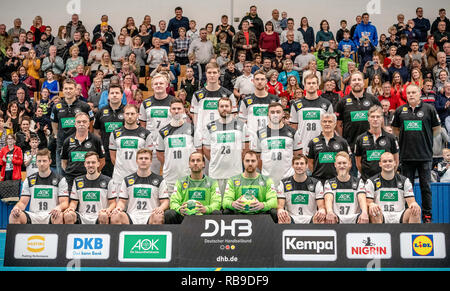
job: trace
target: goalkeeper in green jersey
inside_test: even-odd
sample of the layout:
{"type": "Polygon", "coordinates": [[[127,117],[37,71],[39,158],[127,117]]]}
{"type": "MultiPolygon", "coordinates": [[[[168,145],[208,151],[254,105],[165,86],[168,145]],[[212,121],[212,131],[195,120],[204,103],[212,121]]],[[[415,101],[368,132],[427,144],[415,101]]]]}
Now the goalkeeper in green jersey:
{"type": "Polygon", "coordinates": [[[277,196],[276,189],[271,178],[260,174],[256,171],[258,163],[257,153],[253,151],[248,151],[244,157],[243,163],[245,168],[244,173],[233,177],[228,180],[222,204],[224,214],[271,214],[276,216],[277,200],[277,196]]]}
{"type": "Polygon", "coordinates": [[[165,224],[178,224],[182,222],[185,216],[190,215],[220,215],[221,196],[218,183],[217,181],[203,174],[205,163],[204,156],[198,152],[193,152],[189,158],[189,166],[191,171],[190,175],[177,180],[173,193],[170,198],[170,209],[165,212],[165,224]]]}

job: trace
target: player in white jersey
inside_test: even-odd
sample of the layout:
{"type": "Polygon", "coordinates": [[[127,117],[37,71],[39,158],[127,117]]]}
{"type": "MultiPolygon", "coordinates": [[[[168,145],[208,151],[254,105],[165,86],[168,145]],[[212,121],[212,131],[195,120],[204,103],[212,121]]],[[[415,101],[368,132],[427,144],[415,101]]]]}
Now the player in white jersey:
{"type": "Polygon", "coordinates": [[[136,154],[139,149],[146,148],[153,150],[154,143],[153,142],[150,131],[142,127],[138,126],[137,122],[138,116],[138,110],[136,106],[132,105],[126,105],[124,108],[124,126],[113,131],[110,137],[109,145],[111,160],[114,165],[113,180],[116,185],[120,185],[124,177],[133,173],[137,170],[136,161],[136,154]]]}
{"type": "MultiPolygon", "coordinates": [[[[171,118],[170,109],[170,103],[175,97],[167,94],[166,89],[169,85],[169,81],[165,75],[161,74],[157,74],[151,79],[151,84],[154,94],[155,95],[143,101],[140,107],[139,116],[140,126],[145,128],[151,132],[155,148],[156,146],[157,137],[159,134],[159,130],[168,124],[171,118]]],[[[156,151],[154,151],[152,161],[152,172],[159,173],[161,165],[158,159],[156,159],[156,151]]]]}
{"type": "Polygon", "coordinates": [[[340,152],[336,154],[335,161],[335,166],[337,173],[336,177],[328,180],[325,182],[324,191],[325,205],[327,213],[326,218],[326,224],[334,224],[338,223],[347,224],[355,223],[362,224],[369,223],[369,221],[364,183],[362,179],[354,177],[349,174],[352,166],[351,159],[347,152],[340,152]]]}
{"type": "Polygon", "coordinates": [[[192,98],[191,106],[190,110],[194,115],[193,121],[196,129],[195,132],[195,139],[194,143],[196,148],[202,148],[203,137],[207,124],[219,118],[218,107],[218,100],[223,97],[227,97],[231,99],[233,105],[232,112],[237,114],[237,102],[235,96],[227,89],[221,86],[219,82],[220,74],[220,69],[217,63],[210,63],[206,65],[206,73],[207,83],[205,87],[195,92],[192,98]]]}
{"type": "Polygon", "coordinates": [[[95,152],[90,152],[86,153],[84,164],[87,174],[79,177],[75,178],[70,196],[70,202],[69,206],[64,213],[64,224],[109,224],[109,219],[112,211],[116,205],[116,190],[113,182],[110,177],[103,175],[99,172],[100,162],[99,155],[95,152]]]}
{"type": "Polygon", "coordinates": [[[232,101],[228,98],[221,98],[218,103],[219,119],[208,124],[204,137],[203,144],[203,152],[206,158],[210,161],[209,166],[209,176],[218,181],[220,190],[223,196],[226,185],[228,179],[242,173],[242,157],[249,148],[249,137],[246,124],[232,115],[232,101]]]}
{"type": "Polygon", "coordinates": [[[63,213],[69,204],[69,193],[67,183],[64,177],[58,175],[50,169],[51,161],[51,152],[47,149],[43,149],[37,152],[37,160],[38,172],[31,175],[23,183],[21,196],[19,201],[14,207],[11,212],[9,219],[9,224],[63,224],[63,213]],[[29,211],[25,210],[29,203],[29,211]]]}
{"type": "Polygon", "coordinates": [[[277,193],[278,198],[277,217],[279,224],[292,224],[290,223],[306,224],[310,223],[321,224],[325,223],[326,211],[324,206],[323,191],[322,183],[318,180],[312,177],[307,177],[308,162],[308,158],[301,154],[293,158],[292,163],[295,174],[292,176],[282,180],[279,185],[277,193]]]}
{"type": "Polygon", "coordinates": [[[292,160],[293,156],[299,154],[299,144],[300,142],[295,134],[295,130],[291,127],[285,124],[283,120],[284,116],[284,112],[281,104],[277,103],[271,103],[268,108],[269,123],[267,127],[259,130],[255,138],[257,140],[251,140],[251,148],[258,153],[260,160],[260,167],[262,175],[269,176],[277,187],[282,179],[293,175],[294,171],[292,168],[292,160]]]}
{"type": "Polygon", "coordinates": [[[386,152],[381,155],[379,164],[382,172],[370,178],[366,182],[365,188],[367,193],[367,202],[369,210],[370,223],[421,223],[421,209],[415,200],[415,198],[412,185],[408,178],[396,173],[397,165],[393,153],[386,152]]]}
{"type": "Polygon", "coordinates": [[[266,128],[268,124],[268,108],[271,103],[276,102],[281,103],[279,97],[268,93],[267,90],[267,78],[265,72],[260,70],[254,73],[254,77],[253,81],[255,89],[254,94],[250,95],[243,99],[240,105],[239,112],[239,118],[246,122],[248,130],[250,135],[254,137],[258,131],[258,130],[266,128]]]}
{"type": "Polygon", "coordinates": [[[192,123],[187,123],[184,117],[185,109],[182,101],[178,99],[175,99],[171,101],[170,110],[172,117],[171,122],[160,130],[157,141],[157,156],[161,164],[163,164],[163,175],[165,182],[169,188],[170,192],[175,185],[176,181],[182,177],[189,175],[189,157],[192,152],[196,151],[194,144],[194,127],[192,123]]]}
{"type": "Polygon", "coordinates": [[[39,142],[39,138],[35,133],[31,133],[30,136],[30,142],[29,142],[31,149],[29,150],[24,153],[24,165],[26,168],[26,176],[28,177],[33,174],[39,171],[36,162],[36,157],[38,150],[39,142]]]}
{"type": "Polygon", "coordinates": [[[112,211],[111,220],[111,224],[164,224],[164,211],[169,208],[169,193],[165,182],[161,176],[151,172],[150,168],[152,161],[152,151],[148,149],[140,149],[136,155],[136,162],[138,166],[137,172],[127,176],[123,180],[118,195],[119,199],[116,208],[112,211]]]}
{"type": "Polygon", "coordinates": [[[306,94],[304,98],[301,98],[292,103],[290,117],[290,122],[293,128],[297,130],[296,134],[299,135],[299,139],[301,140],[301,147],[304,154],[308,155],[308,145],[311,140],[316,137],[319,136],[322,130],[321,123],[321,115],[327,112],[329,113],[333,113],[333,107],[331,102],[325,98],[318,96],[317,91],[319,87],[319,82],[317,77],[314,73],[305,77],[305,90],[306,94]]]}

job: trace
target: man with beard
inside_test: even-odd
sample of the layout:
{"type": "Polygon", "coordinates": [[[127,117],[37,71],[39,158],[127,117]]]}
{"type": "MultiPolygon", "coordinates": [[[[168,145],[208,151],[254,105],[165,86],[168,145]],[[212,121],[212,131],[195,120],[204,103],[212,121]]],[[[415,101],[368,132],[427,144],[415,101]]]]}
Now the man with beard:
{"type": "Polygon", "coordinates": [[[171,193],[177,180],[189,174],[189,166],[188,168],[190,154],[195,151],[194,142],[194,127],[192,123],[187,123],[184,117],[185,111],[183,102],[179,99],[176,98],[171,101],[170,106],[170,113],[172,117],[170,123],[162,128],[159,132],[156,144],[156,154],[158,159],[163,166],[163,176],[168,188],[171,193]]]}
{"type": "Polygon", "coordinates": [[[285,124],[283,120],[284,116],[284,113],[282,105],[278,103],[271,103],[268,108],[269,123],[267,127],[261,129],[257,132],[256,139],[252,141],[251,148],[255,150],[260,158],[260,163],[259,167],[263,175],[271,177],[275,185],[278,185],[282,179],[293,175],[294,172],[291,166],[292,159],[294,155],[300,154],[300,143],[299,135],[295,135],[295,130],[291,127],[285,124]]]}
{"type": "Polygon", "coordinates": [[[242,172],[242,158],[249,146],[249,137],[246,124],[232,115],[232,101],[228,98],[221,98],[218,103],[218,109],[220,118],[208,124],[203,143],[203,152],[206,158],[210,161],[209,168],[209,176],[217,181],[219,185],[222,195],[225,189],[226,183],[229,178],[237,175],[242,172]]]}
{"type": "Polygon", "coordinates": [[[223,214],[270,214],[272,209],[277,208],[277,198],[276,189],[271,178],[262,175],[257,172],[258,162],[258,156],[256,152],[250,150],[245,155],[243,161],[244,167],[244,171],[242,174],[233,177],[228,180],[222,205],[223,210],[223,214]],[[244,200],[254,200],[249,204],[245,205],[244,200]]]}
{"type": "Polygon", "coordinates": [[[205,160],[202,154],[198,152],[193,152],[189,158],[189,167],[191,171],[190,175],[177,180],[175,188],[170,198],[170,210],[165,211],[165,224],[180,224],[186,215],[220,215],[221,198],[217,181],[205,175],[203,172],[205,165],[205,160]],[[191,214],[188,212],[194,208],[195,214],[191,214]],[[195,208],[191,204],[193,200],[195,203],[195,208]]]}

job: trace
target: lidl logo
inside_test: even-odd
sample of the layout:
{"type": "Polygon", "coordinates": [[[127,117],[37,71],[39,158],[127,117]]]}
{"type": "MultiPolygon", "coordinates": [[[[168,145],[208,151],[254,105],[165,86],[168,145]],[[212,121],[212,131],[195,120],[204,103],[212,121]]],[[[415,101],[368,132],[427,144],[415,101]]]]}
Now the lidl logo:
{"type": "Polygon", "coordinates": [[[172,246],[172,232],[120,232],[119,251],[119,261],[124,262],[168,262],[171,260],[172,246]]]}
{"type": "Polygon", "coordinates": [[[412,246],[413,256],[434,256],[434,250],[433,235],[413,235],[412,238],[412,246]]]}

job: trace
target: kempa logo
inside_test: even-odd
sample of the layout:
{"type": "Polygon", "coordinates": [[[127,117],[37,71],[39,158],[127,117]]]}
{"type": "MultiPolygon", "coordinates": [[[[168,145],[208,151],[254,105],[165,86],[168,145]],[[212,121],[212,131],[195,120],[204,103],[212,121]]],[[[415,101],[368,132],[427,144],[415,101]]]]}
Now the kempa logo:
{"type": "Polygon", "coordinates": [[[337,258],[336,231],[332,230],[284,230],[282,235],[283,243],[283,251],[282,256],[285,261],[335,261],[337,258]]]}
{"type": "Polygon", "coordinates": [[[53,189],[49,188],[50,189],[36,188],[34,191],[34,198],[37,199],[52,199],[53,197],[53,189]]]}
{"type": "Polygon", "coordinates": [[[171,260],[172,246],[172,232],[120,232],[119,251],[119,261],[124,262],[168,262],[171,260]]]}
{"type": "Polygon", "coordinates": [[[348,233],[346,237],[347,243],[347,257],[350,259],[367,259],[378,258],[387,259],[391,258],[391,235],[388,233],[348,233]]]}
{"type": "Polygon", "coordinates": [[[303,111],[303,120],[320,120],[320,111],[316,110],[312,111],[303,111]]]}

